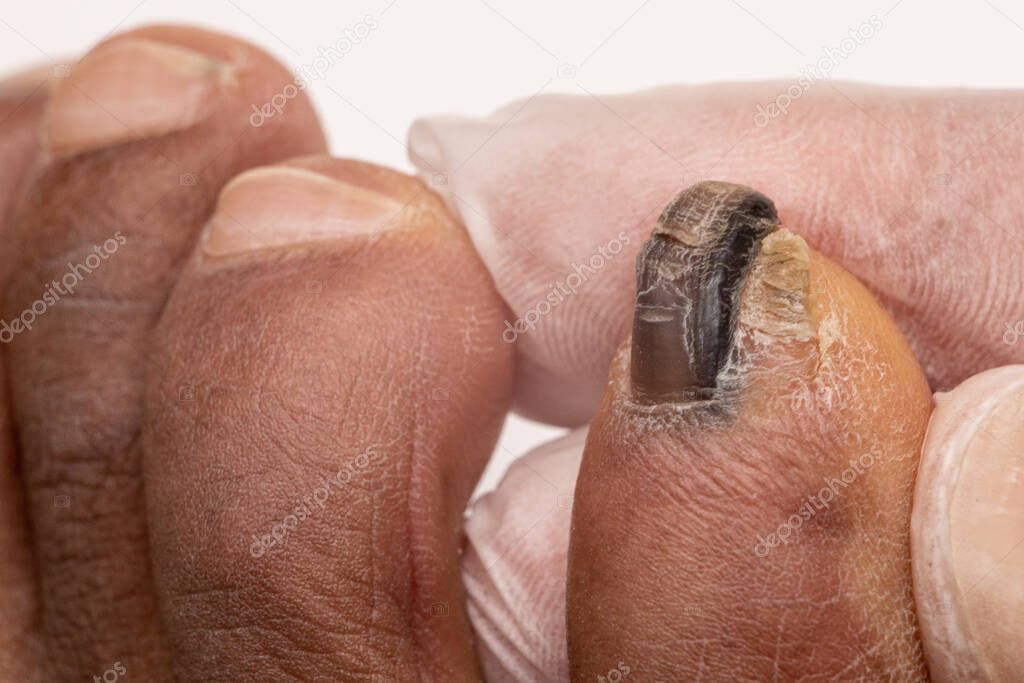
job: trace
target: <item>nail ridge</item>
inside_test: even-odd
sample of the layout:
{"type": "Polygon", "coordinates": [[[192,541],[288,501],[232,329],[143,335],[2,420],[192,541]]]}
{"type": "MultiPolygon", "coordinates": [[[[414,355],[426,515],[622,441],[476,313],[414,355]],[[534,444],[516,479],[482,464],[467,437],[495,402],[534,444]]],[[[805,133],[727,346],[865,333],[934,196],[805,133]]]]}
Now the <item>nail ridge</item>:
{"type": "Polygon", "coordinates": [[[680,192],[663,212],[637,258],[637,293],[632,342],[631,374],[634,399],[642,403],[687,402],[712,399],[718,388],[718,375],[726,363],[732,345],[737,321],[738,297],[764,238],[779,227],[778,214],[771,200],[750,187],[718,181],[703,181],[680,192]]]}

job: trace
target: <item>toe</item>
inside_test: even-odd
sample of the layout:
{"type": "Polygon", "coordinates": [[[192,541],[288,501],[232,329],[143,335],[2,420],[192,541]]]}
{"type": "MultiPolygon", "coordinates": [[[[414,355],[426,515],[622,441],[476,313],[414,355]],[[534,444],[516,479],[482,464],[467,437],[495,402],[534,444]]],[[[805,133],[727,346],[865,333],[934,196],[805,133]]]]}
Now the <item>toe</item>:
{"type": "Polygon", "coordinates": [[[387,169],[351,161],[307,158],[242,174],[224,189],[216,212],[163,317],[147,399],[143,447],[156,576],[178,677],[187,680],[242,680],[271,671],[308,680],[475,680],[479,677],[458,572],[459,532],[465,505],[498,435],[511,391],[512,354],[499,335],[504,308],[461,226],[421,182],[387,169]]]}
{"type": "Polygon", "coordinates": [[[248,122],[252,103],[267,101],[290,76],[267,55],[233,38],[185,27],[149,27],[113,37],[92,50],[55,85],[41,126],[42,156],[29,181],[30,188],[11,221],[22,249],[5,305],[13,333],[9,346],[11,396],[26,480],[42,600],[42,622],[52,680],[108,669],[116,661],[150,680],[162,679],[162,645],[150,575],[144,502],[137,445],[144,371],[151,332],[183,262],[212,208],[217,189],[231,176],[250,166],[323,148],[323,138],[307,100],[298,97],[284,115],[257,129],[248,122]]]}
{"type": "MultiPolygon", "coordinates": [[[[36,604],[36,588],[32,574],[29,532],[24,506],[24,494],[19,477],[16,447],[10,411],[4,353],[0,353],[0,552],[0,582],[5,588],[0,598],[0,680],[36,680],[41,654],[33,627],[36,604]]],[[[25,73],[0,83],[0,301],[13,270],[14,258],[20,248],[5,217],[21,187],[21,182],[37,152],[37,130],[44,103],[50,72],[48,68],[25,73]]],[[[0,344],[9,342],[8,334],[0,329],[0,344]]]]}
{"type": "Polygon", "coordinates": [[[590,430],[574,503],[567,595],[570,663],[575,680],[590,680],[623,662],[644,680],[879,679],[925,681],[911,589],[909,528],[911,496],[917,459],[932,403],[926,381],[894,324],[859,283],[778,224],[770,201],[748,188],[708,182],[682,194],[664,214],[638,260],[638,289],[633,336],[613,364],[608,391],[590,430]]]}

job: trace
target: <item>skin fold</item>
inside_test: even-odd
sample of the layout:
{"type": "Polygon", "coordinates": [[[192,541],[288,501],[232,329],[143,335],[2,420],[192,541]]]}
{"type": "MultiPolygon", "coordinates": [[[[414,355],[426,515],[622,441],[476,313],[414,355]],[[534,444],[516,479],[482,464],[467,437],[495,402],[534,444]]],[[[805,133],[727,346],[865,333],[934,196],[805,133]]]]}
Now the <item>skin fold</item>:
{"type": "Polygon", "coordinates": [[[766,237],[740,291],[733,351],[710,398],[684,402],[639,402],[629,377],[631,343],[623,347],[612,366],[609,387],[589,433],[574,504],[567,591],[569,657],[572,680],[589,681],[625,666],[637,680],[927,680],[913,605],[909,536],[910,510],[917,457],[932,406],[927,381],[891,319],[855,279],[782,228],[766,237]]]}
{"type": "Polygon", "coordinates": [[[633,260],[659,212],[679,189],[703,179],[722,179],[756,188],[774,200],[783,220],[817,249],[863,281],[897,322],[935,390],[947,389],[983,369],[1024,360],[1024,343],[1005,344],[1006,325],[1024,318],[1018,293],[1024,290],[1019,227],[1024,221],[1023,193],[1015,191],[1024,143],[1023,98],[1015,91],[919,90],[828,82],[806,91],[784,115],[765,119],[757,114],[791,84],[779,82],[665,87],[626,95],[542,95],[508,105],[487,118],[431,117],[416,122],[409,133],[410,158],[426,177],[445,173],[444,194],[465,222],[515,317],[509,318],[519,358],[516,409],[531,418],[564,425],[582,425],[592,414],[604,390],[608,367],[632,320],[633,260]]]}

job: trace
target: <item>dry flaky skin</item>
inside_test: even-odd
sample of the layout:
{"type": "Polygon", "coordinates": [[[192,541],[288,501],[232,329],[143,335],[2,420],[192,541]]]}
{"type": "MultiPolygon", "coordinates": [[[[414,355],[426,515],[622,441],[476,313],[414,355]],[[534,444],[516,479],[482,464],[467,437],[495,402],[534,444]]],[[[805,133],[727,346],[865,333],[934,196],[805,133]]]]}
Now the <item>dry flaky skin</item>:
{"type": "Polygon", "coordinates": [[[754,275],[747,283],[747,305],[740,308],[740,322],[748,334],[756,331],[772,338],[780,338],[792,341],[810,340],[817,337],[818,319],[814,296],[809,293],[811,252],[803,240],[784,228],[769,235],[762,241],[759,256],[754,263],[754,275]]]}
{"type": "Polygon", "coordinates": [[[590,681],[622,660],[637,681],[926,680],[912,600],[908,528],[916,457],[932,406],[926,380],[894,324],[856,279],[805,246],[798,236],[781,229],[766,238],[742,290],[734,347],[712,400],[643,406],[633,401],[629,377],[630,343],[621,348],[612,368],[610,384],[591,429],[575,499],[568,590],[570,661],[574,681],[590,681]],[[787,541],[769,545],[782,532],[787,541]]]}

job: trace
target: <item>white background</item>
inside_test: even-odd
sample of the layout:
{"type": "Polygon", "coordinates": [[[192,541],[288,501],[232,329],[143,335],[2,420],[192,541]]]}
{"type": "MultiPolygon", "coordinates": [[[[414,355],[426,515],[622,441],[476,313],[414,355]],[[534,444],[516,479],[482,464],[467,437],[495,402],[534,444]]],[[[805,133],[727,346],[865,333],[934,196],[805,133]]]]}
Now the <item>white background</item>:
{"type": "MultiPolygon", "coordinates": [[[[41,63],[69,61],[110,33],[152,22],[191,23],[240,35],[264,47],[294,69],[311,65],[319,47],[331,46],[370,15],[377,27],[312,85],[309,92],[318,107],[335,154],[366,159],[411,171],[404,149],[405,131],[417,116],[435,113],[485,114],[508,101],[540,92],[611,93],[676,82],[695,83],[724,80],[795,79],[801,70],[822,58],[825,47],[837,47],[849,32],[876,16],[882,27],[835,68],[831,78],[889,84],[1012,87],[1024,86],[1024,3],[1019,0],[869,0],[865,2],[814,2],[635,0],[554,2],[541,0],[353,0],[342,2],[256,2],[249,0],[125,0],[77,2],[0,0],[0,71],[12,71],[41,63]]],[[[491,487],[511,458],[562,431],[510,418],[482,487],[491,487]]]]}

